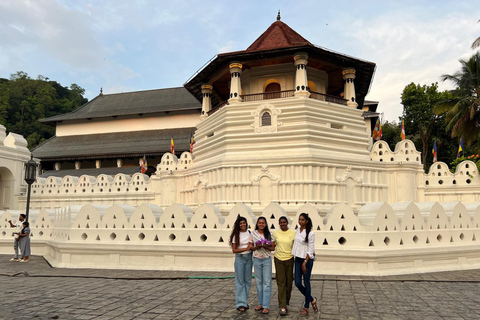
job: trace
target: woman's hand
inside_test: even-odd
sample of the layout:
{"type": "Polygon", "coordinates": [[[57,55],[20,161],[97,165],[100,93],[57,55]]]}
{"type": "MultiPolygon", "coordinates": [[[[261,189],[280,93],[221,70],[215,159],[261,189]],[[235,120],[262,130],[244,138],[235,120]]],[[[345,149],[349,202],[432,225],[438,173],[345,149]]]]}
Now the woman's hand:
{"type": "Polygon", "coordinates": [[[245,251],[251,251],[253,247],[253,245],[250,241],[245,251]]]}
{"type": "Polygon", "coordinates": [[[302,264],[302,273],[305,274],[306,274],[307,270],[306,266],[306,262],[305,260],[302,264]]]}

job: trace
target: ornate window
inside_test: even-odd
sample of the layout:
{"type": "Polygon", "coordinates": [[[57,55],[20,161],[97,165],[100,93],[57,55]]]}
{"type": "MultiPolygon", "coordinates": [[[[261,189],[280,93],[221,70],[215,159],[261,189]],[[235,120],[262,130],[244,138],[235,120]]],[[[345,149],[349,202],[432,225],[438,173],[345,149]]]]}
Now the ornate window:
{"type": "Polygon", "coordinates": [[[262,127],[267,126],[271,126],[271,116],[270,112],[266,111],[262,114],[261,119],[261,125],[262,127]]]}
{"type": "Polygon", "coordinates": [[[277,127],[282,125],[282,123],[277,121],[277,115],[281,114],[281,110],[276,108],[272,105],[262,105],[252,112],[252,116],[254,117],[254,121],[251,125],[254,129],[256,133],[275,132],[277,131],[277,127]]]}

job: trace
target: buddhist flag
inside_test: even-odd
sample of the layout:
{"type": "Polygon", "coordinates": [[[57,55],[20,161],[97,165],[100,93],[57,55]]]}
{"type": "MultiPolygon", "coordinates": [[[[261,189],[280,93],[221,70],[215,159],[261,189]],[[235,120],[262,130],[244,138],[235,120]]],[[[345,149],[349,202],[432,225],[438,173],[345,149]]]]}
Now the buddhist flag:
{"type": "Polygon", "coordinates": [[[380,121],[380,119],[377,119],[377,121],[375,127],[373,131],[372,138],[377,141],[381,139],[382,131],[380,121]]]}
{"type": "Polygon", "coordinates": [[[141,163],[140,167],[141,173],[145,173],[147,171],[148,167],[147,161],[145,155],[144,155],[141,161],[141,163]]]}
{"type": "Polygon", "coordinates": [[[435,137],[432,151],[433,157],[433,163],[437,162],[437,146],[436,139],[435,137]]]}
{"type": "Polygon", "coordinates": [[[170,150],[171,154],[175,154],[174,146],[174,142],[173,137],[171,137],[171,141],[170,150]]]}
{"type": "Polygon", "coordinates": [[[401,136],[401,139],[402,141],[405,140],[406,136],[405,131],[404,120],[402,120],[401,136]]]}
{"type": "Polygon", "coordinates": [[[463,136],[460,140],[460,142],[457,154],[457,158],[459,158],[464,149],[463,136]]]}
{"type": "Polygon", "coordinates": [[[191,133],[190,142],[190,153],[193,154],[193,150],[194,140],[193,133],[191,133]]]}

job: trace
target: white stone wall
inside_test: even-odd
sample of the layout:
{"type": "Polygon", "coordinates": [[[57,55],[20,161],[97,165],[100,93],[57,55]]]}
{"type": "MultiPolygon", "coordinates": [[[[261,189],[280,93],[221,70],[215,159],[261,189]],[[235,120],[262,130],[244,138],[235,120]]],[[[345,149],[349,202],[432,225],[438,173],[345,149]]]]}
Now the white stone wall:
{"type": "MultiPolygon", "coordinates": [[[[252,229],[259,214],[266,217],[271,230],[278,229],[278,217],[287,215],[292,222],[290,227],[295,229],[299,214],[306,211],[312,217],[316,239],[316,264],[313,271],[317,274],[340,274],[379,275],[459,269],[480,267],[480,247],[477,240],[480,236],[480,203],[466,205],[459,202],[442,203],[436,202],[423,203],[405,202],[390,204],[383,202],[373,202],[361,208],[357,214],[346,204],[333,205],[324,217],[314,206],[309,204],[298,206],[293,214],[288,214],[284,208],[275,203],[268,204],[257,216],[248,205],[240,204],[231,207],[229,212],[221,214],[219,208],[207,203],[193,210],[184,205],[174,204],[162,209],[158,206],[145,204],[139,206],[117,205],[96,205],[72,206],[51,210],[34,210],[31,217],[33,254],[42,254],[55,267],[137,268],[165,270],[192,270],[233,271],[233,257],[228,241],[232,226],[238,214],[246,217],[252,229]]],[[[17,220],[19,211],[0,212],[0,253],[10,253],[13,239],[7,220],[17,220]]]]}
{"type": "MultiPolygon", "coordinates": [[[[137,173],[131,176],[122,174],[111,176],[103,174],[96,177],[84,175],[77,177],[73,176],[40,178],[32,185],[32,189],[31,208],[37,209],[46,208],[56,208],[74,205],[85,205],[91,203],[107,204],[110,205],[118,203],[129,205],[139,205],[143,203],[156,202],[156,187],[152,187],[151,179],[145,174],[137,173]]],[[[21,205],[25,204],[26,198],[24,195],[21,199],[21,205]]]]}
{"type": "Polygon", "coordinates": [[[26,184],[24,181],[24,165],[30,158],[30,153],[27,147],[27,141],[20,135],[10,132],[7,136],[6,129],[3,125],[0,125],[0,210],[4,209],[18,209],[19,205],[18,201],[20,196],[26,193],[26,184]]]}

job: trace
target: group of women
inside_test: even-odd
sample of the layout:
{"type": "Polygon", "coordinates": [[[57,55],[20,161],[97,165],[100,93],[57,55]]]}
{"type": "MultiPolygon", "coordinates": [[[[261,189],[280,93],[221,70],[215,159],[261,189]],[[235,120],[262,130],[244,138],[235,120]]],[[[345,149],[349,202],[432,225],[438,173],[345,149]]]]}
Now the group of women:
{"type": "Polygon", "coordinates": [[[312,222],[307,213],[301,213],[298,222],[299,227],[294,231],[289,229],[287,217],[280,217],[278,222],[281,229],[271,233],[265,217],[258,217],[254,231],[249,230],[246,218],[239,216],[234,225],[230,238],[230,244],[235,255],[235,265],[236,309],[244,313],[249,307],[247,302],[251,284],[252,272],[252,264],[254,269],[258,300],[258,305],[255,310],[267,315],[270,311],[272,272],[272,252],[274,252],[274,259],[278,292],[278,300],[281,316],[287,315],[292,289],[292,282],[295,281],[295,285],[306,299],[300,314],[308,314],[310,305],[318,313],[317,299],[311,296],[310,280],[315,254],[315,236],[312,226],[312,222]]]}

